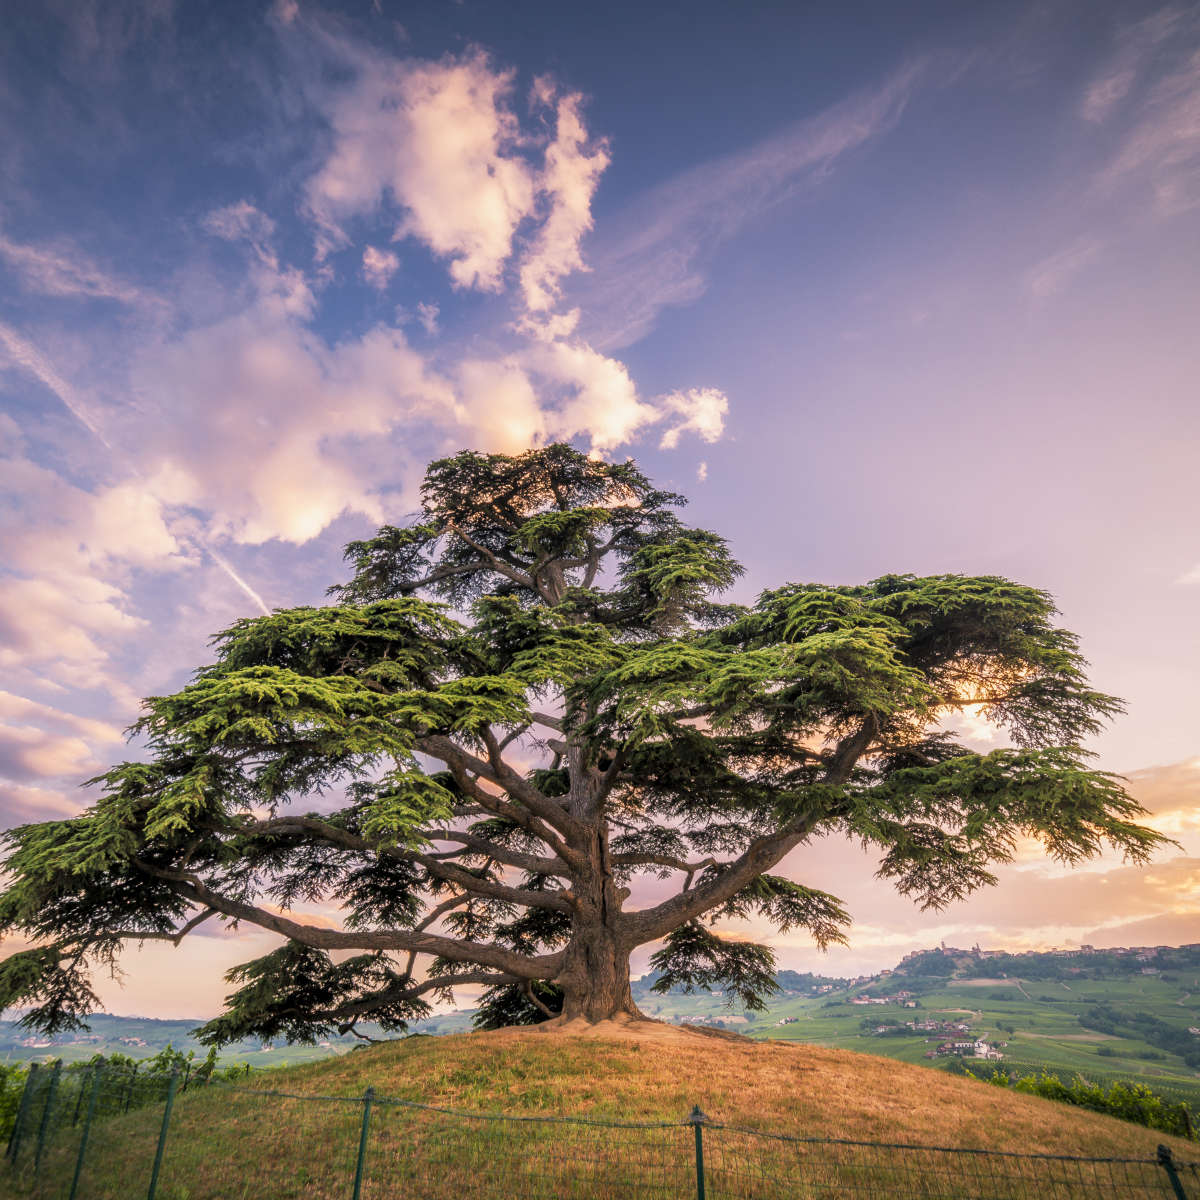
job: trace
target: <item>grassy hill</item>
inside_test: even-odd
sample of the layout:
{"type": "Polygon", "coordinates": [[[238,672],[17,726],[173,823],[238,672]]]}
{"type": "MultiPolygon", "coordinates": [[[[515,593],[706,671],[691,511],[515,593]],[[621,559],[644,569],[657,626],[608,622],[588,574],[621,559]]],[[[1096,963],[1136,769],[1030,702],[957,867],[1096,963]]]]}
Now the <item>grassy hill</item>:
{"type": "MultiPolygon", "coordinates": [[[[187,1093],[176,1102],[158,1200],[206,1200],[250,1196],[271,1200],[349,1195],[361,1123],[363,1090],[446,1109],[541,1118],[581,1117],[643,1123],[682,1122],[695,1104],[719,1124],[774,1134],[1059,1155],[1149,1158],[1164,1141],[1185,1161],[1197,1159],[1197,1147],[1124,1122],[892,1060],[831,1048],[725,1039],[664,1026],[643,1026],[598,1037],[523,1031],[406,1039],[271,1074],[269,1095],[216,1087],[187,1093]]],[[[640,1179],[638,1194],[692,1195],[693,1130],[685,1125],[633,1129],[537,1121],[478,1122],[434,1110],[375,1105],[363,1196],[418,1195],[429,1200],[461,1200],[462,1195],[624,1195],[640,1179]]],[[[942,1173],[959,1173],[947,1195],[1023,1195],[1030,1180],[1064,1170],[1064,1164],[802,1143],[715,1129],[706,1134],[710,1168],[724,1183],[713,1193],[764,1196],[807,1194],[806,1183],[870,1169],[871,1194],[933,1194],[916,1189],[942,1173]]],[[[153,1156],[161,1108],[112,1117],[94,1128],[82,1193],[92,1200],[117,1200],[140,1190],[153,1156]]],[[[52,1196],[73,1168],[75,1142],[69,1139],[46,1154],[41,1195],[52,1196]]],[[[1100,1194],[1073,1166],[1059,1188],[1040,1186],[1044,1197],[1100,1194]]]]}

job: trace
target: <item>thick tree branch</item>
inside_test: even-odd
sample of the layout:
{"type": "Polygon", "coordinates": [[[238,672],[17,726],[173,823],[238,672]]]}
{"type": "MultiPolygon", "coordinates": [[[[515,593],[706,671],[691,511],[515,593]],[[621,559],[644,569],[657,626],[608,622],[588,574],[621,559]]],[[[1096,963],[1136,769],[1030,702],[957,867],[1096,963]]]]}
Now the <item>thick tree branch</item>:
{"type": "Polygon", "coordinates": [[[529,589],[540,592],[532,578],[513,564],[506,562],[485,546],[475,541],[458,526],[453,521],[447,522],[447,528],[457,535],[469,546],[483,557],[496,572],[503,575],[511,581],[529,589]]]}
{"type": "Polygon", "coordinates": [[[178,947],[184,938],[203,922],[215,916],[219,915],[216,909],[210,907],[204,909],[177,930],[172,932],[146,932],[134,930],[123,930],[113,931],[107,935],[125,940],[159,940],[168,941],[178,947]]]}
{"type": "MultiPolygon", "coordinates": [[[[482,878],[440,856],[419,851],[374,844],[353,833],[310,816],[274,818],[257,823],[249,829],[269,835],[283,833],[308,833],[334,845],[365,855],[375,854],[420,865],[433,876],[477,894],[524,906],[566,912],[571,910],[570,904],[558,893],[517,888],[482,878]]],[[[507,851],[483,839],[444,830],[445,840],[456,839],[474,843],[490,856],[502,861],[501,855],[523,860],[510,865],[535,870],[542,864],[557,865],[561,870],[544,872],[550,874],[565,873],[565,865],[558,860],[534,858],[507,851]]],[[[442,832],[432,831],[431,838],[442,838],[442,832]]]]}
{"type": "Polygon", "coordinates": [[[417,853],[411,856],[412,860],[424,867],[431,875],[478,895],[511,903],[519,906],[568,913],[574,911],[571,902],[559,891],[534,891],[514,887],[480,878],[469,871],[450,862],[442,862],[428,855],[417,853]]]}
{"type": "Polygon", "coordinates": [[[165,869],[135,858],[135,865],[146,874],[168,883],[177,894],[195,903],[215,910],[238,921],[246,921],[304,945],[323,950],[409,950],[441,957],[453,962],[473,963],[498,969],[521,978],[549,979],[561,968],[563,952],[531,957],[495,945],[402,930],[348,932],[303,924],[269,910],[218,893],[194,875],[165,869]]]}
{"type": "Polygon", "coordinates": [[[489,840],[469,833],[451,830],[429,830],[429,836],[432,841],[444,841],[457,842],[468,848],[486,855],[505,865],[538,874],[565,877],[571,874],[568,864],[558,857],[545,857],[522,853],[500,846],[489,840]]]}
{"type": "MultiPolygon", "coordinates": [[[[652,908],[629,914],[626,926],[638,944],[657,939],[687,921],[726,901],[757,877],[773,868],[792,849],[799,845],[828,814],[823,807],[813,807],[807,812],[796,816],[777,832],[754,840],[741,856],[720,873],[698,887],[687,890],[652,908]]],[[[821,782],[836,787],[843,786],[849,779],[855,764],[869,746],[878,729],[878,720],[869,714],[857,731],[843,738],[836,748],[821,782]]]]}
{"type": "Polygon", "coordinates": [[[711,856],[693,863],[667,855],[648,853],[631,853],[614,854],[611,861],[616,866],[657,865],[691,875],[709,867],[718,867],[722,865],[711,856]]]}
{"type": "MultiPolygon", "coordinates": [[[[455,767],[483,778],[504,790],[516,803],[513,807],[523,806],[532,814],[569,839],[583,834],[584,830],[559,803],[541,793],[538,789],[506,763],[498,754],[493,758],[489,747],[489,757],[486,761],[468,751],[444,735],[429,735],[419,740],[416,747],[419,751],[442,761],[454,771],[455,767]]],[[[568,857],[561,842],[544,839],[552,844],[556,852],[564,857],[568,857]]],[[[485,742],[489,735],[494,746],[495,737],[485,732],[485,742]]],[[[476,795],[480,803],[485,802],[476,795]]]]}
{"type": "Polygon", "coordinates": [[[537,995],[532,985],[532,981],[522,980],[519,985],[522,994],[532,1005],[538,1009],[548,1018],[554,1018],[560,1015],[547,1006],[537,995]]]}

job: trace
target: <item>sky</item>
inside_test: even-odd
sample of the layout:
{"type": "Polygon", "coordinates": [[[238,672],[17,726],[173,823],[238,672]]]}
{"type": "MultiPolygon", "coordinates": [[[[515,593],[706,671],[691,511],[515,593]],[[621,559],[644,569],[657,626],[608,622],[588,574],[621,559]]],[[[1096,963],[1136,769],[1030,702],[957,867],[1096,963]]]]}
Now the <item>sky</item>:
{"type": "MultiPolygon", "coordinates": [[[[724,534],[747,569],[734,600],[787,581],[860,582],[888,572],[998,574],[1051,590],[1091,663],[1094,684],[1125,699],[1128,711],[1090,744],[1100,767],[1125,774],[1155,826],[1178,840],[1145,869],[1105,859],[1068,874],[1026,847],[993,888],[942,913],[921,913],[873,878],[869,854],[831,839],[798,850],[787,865],[801,881],[838,892],[856,917],[849,948],[821,956],[801,935],[769,936],[783,967],[841,973],[878,969],[937,941],[1010,948],[1200,942],[1200,489],[1196,486],[1200,425],[1200,9],[1152,2],[608,4],[263,0],[188,5],[167,0],[47,0],[11,9],[0,46],[0,826],[71,815],[89,802],[79,783],[120,758],[141,697],[176,689],[208,655],[208,637],[237,618],[319,600],[344,574],[341,546],[413,511],[425,462],[464,447],[509,453],[554,440],[640,463],[656,481],[691,497],[686,519],[724,534]]],[[[159,1016],[210,1016],[227,989],[219,973],[274,943],[246,932],[133,952],[100,993],[112,1011],[159,1016]]],[[[1004,741],[976,720],[968,731],[983,750],[1004,741]]]]}

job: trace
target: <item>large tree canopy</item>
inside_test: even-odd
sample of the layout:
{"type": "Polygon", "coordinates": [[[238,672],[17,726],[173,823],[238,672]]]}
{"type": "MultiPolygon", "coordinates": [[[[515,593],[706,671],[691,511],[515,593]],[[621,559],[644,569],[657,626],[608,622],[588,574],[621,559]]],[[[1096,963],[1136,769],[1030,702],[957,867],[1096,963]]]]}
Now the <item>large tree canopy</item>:
{"type": "Polygon", "coordinates": [[[1109,846],[1143,862],[1162,839],[1134,822],[1142,811],[1114,776],[1090,769],[1080,746],[1120,704],[1088,686],[1075,636],[1055,626],[1048,594],[995,577],[889,575],[859,586],[788,584],[764,592],[751,608],[714,601],[741,574],[722,537],[680,522],[681,497],[655,489],[633,463],[604,463],[557,444],[514,457],[463,452],[428,468],[420,518],[347,548],[355,573],[329,606],[293,608],[238,622],[215,639],[216,659],[175,695],[151,698],[137,727],[146,755],[100,777],[101,795],[82,816],[10,830],[0,924],[36,945],[0,963],[0,1004],[31,1006],[25,1024],[47,1031],[72,1026],[97,1005],[88,972],[113,962],[125,942],[183,939],[207,921],[256,925],[283,938],[280,948],[233,971],[227,1011],[203,1031],[215,1043],[250,1034],[306,1040],[368,1020],[394,1031],[427,1011],[428,998],[462,984],[485,984],[487,1021],[634,1015],[627,964],[635,947],[655,942],[659,985],[720,986],[754,1008],[772,988],[771,951],[712,931],[722,917],[749,917],[782,930],[803,926],[820,946],[843,940],[848,917],[837,898],[774,871],[794,847],[836,833],[878,848],[881,874],[927,908],[946,905],[989,883],[1023,838],[1038,839],[1055,859],[1072,864],[1109,846]],[[948,716],[970,707],[1010,732],[1013,748],[976,754],[946,732],[948,716]],[[343,914],[339,923],[298,914],[316,905],[343,914]],[[657,875],[651,902],[637,885],[657,875]]]}

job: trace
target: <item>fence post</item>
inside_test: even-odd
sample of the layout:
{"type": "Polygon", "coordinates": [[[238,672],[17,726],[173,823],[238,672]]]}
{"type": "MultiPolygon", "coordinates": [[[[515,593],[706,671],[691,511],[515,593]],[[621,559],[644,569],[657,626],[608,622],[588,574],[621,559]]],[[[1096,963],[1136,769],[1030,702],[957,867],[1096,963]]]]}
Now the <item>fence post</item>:
{"type": "Polygon", "coordinates": [[[92,1122],[95,1113],[102,1075],[101,1063],[93,1064],[91,1086],[88,1106],[81,1135],[78,1153],[68,1200],[75,1200],[83,1166],[92,1122]]]}
{"type": "Polygon", "coordinates": [[[40,1167],[46,1138],[50,1123],[53,1106],[62,1070],[62,1059],[55,1061],[52,1071],[45,1104],[39,1126],[37,1144],[35,1154],[35,1179],[40,1173],[40,1167]]]}
{"type": "Polygon", "coordinates": [[[363,1097],[363,1112],[353,1191],[353,1200],[360,1200],[369,1132],[370,1113],[375,1093],[373,1087],[368,1086],[363,1097]]]}
{"type": "Polygon", "coordinates": [[[1165,1170],[1177,1200],[1188,1200],[1178,1175],[1170,1148],[1161,1144],[1157,1148],[1157,1162],[1165,1170]]]}
{"type": "Polygon", "coordinates": [[[18,1111],[10,1137],[7,1151],[7,1155],[15,1166],[23,1136],[25,1123],[39,1067],[38,1063],[32,1063],[27,1073],[26,1080],[18,1106],[18,1111]]]}
{"type": "Polygon", "coordinates": [[[124,1113],[129,1111],[135,1084],[139,1063],[134,1062],[130,1075],[123,1109],[124,1113]]]}
{"type": "Polygon", "coordinates": [[[705,1175],[703,1145],[703,1127],[707,1118],[697,1104],[688,1118],[694,1129],[695,1150],[696,1188],[697,1200],[705,1200],[705,1175]]]}
{"type": "Polygon", "coordinates": [[[178,1082],[178,1066],[172,1070],[168,1085],[166,1100],[147,1198],[147,1200],[154,1200],[161,1166],[163,1158],[168,1129],[178,1082]]]}
{"type": "Polygon", "coordinates": [[[77,1126],[82,1108],[84,1095],[85,1095],[87,1079],[90,1078],[90,1070],[85,1077],[81,1079],[72,1116],[72,1128],[77,1126]]]}

